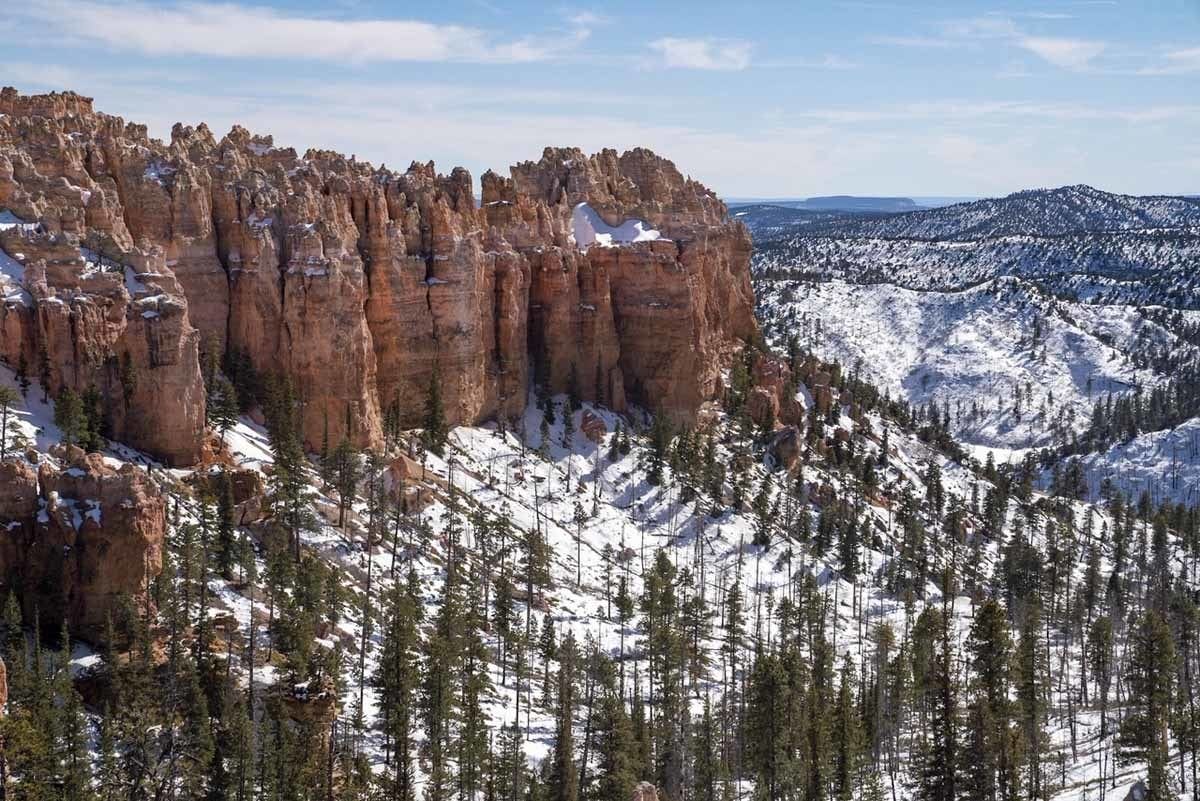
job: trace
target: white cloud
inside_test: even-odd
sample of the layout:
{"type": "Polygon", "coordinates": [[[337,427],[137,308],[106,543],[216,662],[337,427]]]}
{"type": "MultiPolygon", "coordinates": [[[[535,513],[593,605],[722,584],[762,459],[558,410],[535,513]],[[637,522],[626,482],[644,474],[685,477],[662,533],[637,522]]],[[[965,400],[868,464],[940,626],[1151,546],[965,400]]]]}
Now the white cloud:
{"type": "Polygon", "coordinates": [[[858,63],[834,54],[829,54],[822,57],[814,58],[796,58],[774,59],[766,61],[754,61],[755,66],[771,68],[788,68],[837,71],[857,69],[861,66],[858,63]]]}
{"type": "Polygon", "coordinates": [[[948,38],[924,36],[904,36],[883,35],[869,37],[868,42],[872,44],[921,49],[947,49],[961,46],[961,44],[948,38]]]}
{"type": "Polygon", "coordinates": [[[651,42],[649,46],[661,56],[663,65],[672,68],[683,68],[707,70],[738,71],[747,68],[751,61],[752,44],[736,40],[680,38],[666,37],[651,42]]]}
{"type": "MultiPolygon", "coordinates": [[[[871,39],[875,43],[902,47],[941,48],[976,46],[985,42],[998,42],[1022,49],[1035,55],[1054,66],[1072,70],[1082,70],[1105,51],[1107,44],[1101,41],[1067,37],[1037,36],[1028,33],[1010,17],[997,14],[989,14],[978,17],[947,21],[940,24],[941,36],[882,36],[871,39]]],[[[1039,13],[1033,12],[1022,16],[1046,20],[1069,19],[1069,15],[1039,13]]]]}
{"type": "MultiPolygon", "coordinates": [[[[566,42],[528,38],[505,41],[477,28],[404,19],[350,20],[284,13],[264,6],[194,2],[151,4],[130,0],[99,2],[95,0],[53,0],[22,5],[21,13],[66,36],[154,56],[194,55],[231,58],[282,58],[354,63],[399,61],[501,63],[523,63],[543,60],[562,50],[566,42]]],[[[577,24],[565,41],[574,44],[586,36],[587,28],[577,24]]]]}
{"type": "Polygon", "coordinates": [[[1076,70],[1085,68],[1104,51],[1106,44],[1100,41],[1066,38],[1024,36],[1017,38],[1017,43],[1020,47],[1037,55],[1051,64],[1068,69],[1076,70]]]}
{"type": "Polygon", "coordinates": [[[1160,62],[1138,70],[1139,74],[1150,75],[1176,75],[1200,72],[1200,47],[1172,50],[1165,52],[1160,62]]]}

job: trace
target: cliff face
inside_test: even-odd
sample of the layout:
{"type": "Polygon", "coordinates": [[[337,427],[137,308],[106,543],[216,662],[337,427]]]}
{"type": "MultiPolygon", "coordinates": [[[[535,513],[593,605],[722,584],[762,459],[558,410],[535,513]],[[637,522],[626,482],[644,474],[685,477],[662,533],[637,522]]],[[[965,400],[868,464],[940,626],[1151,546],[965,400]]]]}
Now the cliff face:
{"type": "Polygon", "coordinates": [[[14,591],[23,601],[27,621],[39,614],[44,630],[52,630],[66,618],[74,634],[94,640],[102,637],[110,615],[118,619],[123,603],[149,604],[148,591],[153,578],[161,571],[167,507],[157,487],[144,472],[128,464],[118,470],[106,466],[100,454],[87,454],[75,448],[66,448],[59,454],[65,465],[60,469],[47,460],[36,467],[16,458],[0,463],[0,532],[0,592],[14,591]]]}
{"type": "Polygon", "coordinates": [[[0,318],[5,358],[13,364],[22,350],[32,365],[43,347],[50,353],[52,386],[97,384],[106,393],[114,435],[180,463],[196,458],[202,438],[203,397],[196,357],[200,343],[243,351],[259,370],[289,373],[303,394],[305,438],[316,444],[328,420],[331,437],[340,437],[349,408],[354,439],[363,445],[379,439],[383,410],[395,403],[404,424],[417,426],[433,371],[439,372],[448,420],[466,424],[524,408],[528,379],[535,373],[561,392],[574,382],[582,396],[621,409],[630,401],[686,419],[719,390],[719,372],[726,353],[756,333],[748,268],[750,237],[709,190],[681,175],[672,163],[644,150],[587,156],[577,149],[547,149],[540,160],[516,165],[508,178],[485,173],[480,205],[465,169],[439,176],[430,162],[396,173],[322,150],[298,154],[236,127],[219,142],[205,126],[175,126],[169,144],[148,138],[145,128],[92,110],[91,100],[70,93],[27,97],[5,88],[0,98],[0,206],[20,220],[41,221],[41,232],[12,225],[0,235],[0,247],[24,266],[24,294],[8,290],[0,318]],[[88,268],[80,244],[125,264],[132,280],[88,268]]]}

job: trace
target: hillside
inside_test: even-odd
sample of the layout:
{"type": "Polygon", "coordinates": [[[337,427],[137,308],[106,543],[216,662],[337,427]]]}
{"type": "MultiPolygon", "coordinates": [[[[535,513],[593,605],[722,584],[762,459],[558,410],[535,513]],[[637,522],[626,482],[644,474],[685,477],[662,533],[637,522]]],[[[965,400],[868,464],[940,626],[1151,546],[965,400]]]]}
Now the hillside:
{"type": "MultiPolygon", "coordinates": [[[[1020,455],[1031,448],[1064,447],[1087,434],[1096,402],[1164,385],[1197,359],[1192,331],[1200,301],[1194,264],[1200,253],[1192,199],[1113,195],[1082,187],[1035,191],[875,221],[837,221],[814,229],[777,230],[772,239],[758,239],[754,268],[760,315],[776,343],[796,334],[827,358],[862,365],[863,374],[895,394],[921,406],[933,402],[953,412],[952,430],[967,443],[995,450],[998,457],[1020,455]],[[1024,386],[1024,402],[1017,403],[1016,388],[1024,386]]],[[[1098,488],[1105,476],[1119,476],[1126,486],[1151,487],[1169,497],[1187,496],[1189,483],[1158,480],[1173,458],[1131,461],[1115,453],[1088,456],[1089,484],[1098,488]]],[[[1188,460],[1188,476],[1199,470],[1194,460],[1188,460]]]]}
{"type": "Polygon", "coordinates": [[[1193,198],[1165,196],[1139,197],[1109,193],[1084,185],[1021,191],[1002,198],[978,200],[930,210],[910,212],[883,220],[851,224],[840,229],[844,235],[871,238],[966,242],[992,238],[1023,235],[1054,237],[1085,233],[1111,233],[1121,231],[1152,231],[1156,230],[1200,227],[1200,204],[1193,198]]]}
{"type": "MultiPolygon", "coordinates": [[[[326,151],[277,151],[268,137],[179,126],[167,145],[73,94],[24,97],[5,90],[0,130],[1,265],[0,432],[0,666],[0,791],[18,798],[322,801],[660,801],[981,798],[1001,784],[1012,797],[1088,801],[1149,785],[1160,795],[1194,788],[1200,715],[1191,693],[1200,664],[1200,513],[1180,493],[1148,491],[1125,476],[1101,489],[1080,463],[1042,463],[1030,448],[1076,442],[1094,395],[1123,398],[1189,359],[1200,329],[1153,308],[1060,297],[1025,276],[1005,274],[953,291],[794,276],[766,247],[751,271],[749,233],[713,194],[650,152],[554,150],[483,180],[480,204],[464,171],[439,176],[429,164],[393,174],[326,151]]],[[[1156,463],[1164,444],[1147,433],[1120,454],[1127,464],[1156,463]]]]}

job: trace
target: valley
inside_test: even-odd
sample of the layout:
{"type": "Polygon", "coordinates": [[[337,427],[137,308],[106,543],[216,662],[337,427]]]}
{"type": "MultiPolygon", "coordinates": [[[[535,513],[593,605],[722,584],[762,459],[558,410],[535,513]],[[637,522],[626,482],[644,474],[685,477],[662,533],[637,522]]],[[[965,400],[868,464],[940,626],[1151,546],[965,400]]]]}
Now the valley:
{"type": "Polygon", "coordinates": [[[15,797],[484,801],[715,801],[719,799],[1121,799],[1145,790],[1184,797],[1197,791],[1200,550],[1197,427],[1186,378],[1198,346],[1193,251],[1200,211],[1191,200],[1110,196],[1076,187],[898,214],[726,205],[659,154],[558,148],[480,179],[419,162],[398,173],[325,150],[293,151],[237,126],[219,140],[205,125],[177,125],[167,143],[75,94],[27,95],[0,93],[0,443],[0,571],[5,689],[0,784],[15,797]]]}

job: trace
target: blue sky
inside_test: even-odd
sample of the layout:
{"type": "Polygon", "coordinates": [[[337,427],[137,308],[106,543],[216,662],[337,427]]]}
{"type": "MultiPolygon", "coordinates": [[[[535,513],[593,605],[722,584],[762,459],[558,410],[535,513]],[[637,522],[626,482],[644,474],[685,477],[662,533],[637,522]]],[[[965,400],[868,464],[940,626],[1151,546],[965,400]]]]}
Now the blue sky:
{"type": "Polygon", "coordinates": [[[145,2],[130,0],[31,0],[9,5],[0,21],[0,82],[29,91],[68,87],[95,97],[99,109],[149,124],[153,135],[168,137],[171,123],[206,121],[219,136],[235,122],[296,148],[329,147],[396,168],[431,159],[444,171],[461,164],[476,174],[539,155],[544,145],[651,147],[725,196],[805,196],[819,194],[983,195],[1078,182],[1130,193],[1200,193],[1200,0],[1057,0],[1053,2],[801,2],[733,2],[564,4],[491,0],[444,0],[438,3],[336,2],[145,2]]]}

